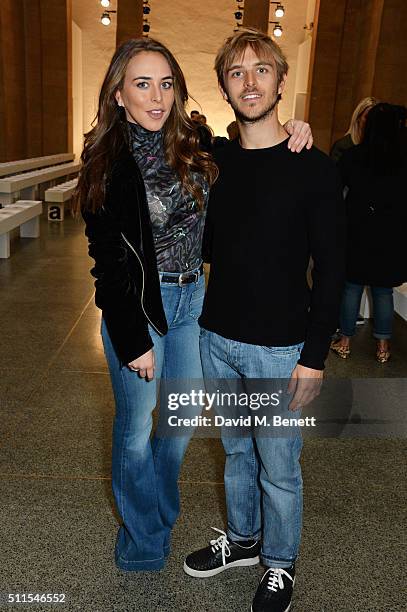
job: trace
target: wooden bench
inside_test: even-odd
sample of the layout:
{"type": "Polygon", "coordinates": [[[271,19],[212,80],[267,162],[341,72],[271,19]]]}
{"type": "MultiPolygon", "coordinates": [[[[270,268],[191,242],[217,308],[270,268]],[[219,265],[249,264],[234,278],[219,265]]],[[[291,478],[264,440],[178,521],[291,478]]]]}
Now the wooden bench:
{"type": "Polygon", "coordinates": [[[78,179],[76,178],[69,181],[62,183],[50,188],[45,191],[45,200],[48,205],[48,221],[57,221],[59,222],[64,220],[64,203],[70,201],[76,188],[78,179]]]}
{"type": "Polygon", "coordinates": [[[0,203],[6,205],[13,204],[17,199],[32,200],[37,200],[37,188],[43,184],[62,177],[68,177],[78,173],[81,165],[77,162],[71,162],[42,169],[15,175],[3,178],[0,178],[0,203]]]}
{"type": "Polygon", "coordinates": [[[62,153],[58,154],[52,155],[7,162],[0,163],[0,177],[7,176],[36,169],[38,169],[56,165],[62,163],[72,162],[76,156],[72,153],[62,153]]]}
{"type": "Polygon", "coordinates": [[[39,219],[42,212],[42,201],[27,201],[21,200],[17,202],[0,209],[0,258],[6,258],[10,257],[10,232],[19,227],[20,229],[20,237],[25,238],[32,238],[39,237],[40,231],[39,219]]]}

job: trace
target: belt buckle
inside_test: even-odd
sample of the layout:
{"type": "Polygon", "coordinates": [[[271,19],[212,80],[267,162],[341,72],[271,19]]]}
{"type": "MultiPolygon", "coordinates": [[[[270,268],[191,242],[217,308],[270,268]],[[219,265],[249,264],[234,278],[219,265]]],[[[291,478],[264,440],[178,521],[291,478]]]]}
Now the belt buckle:
{"type": "Polygon", "coordinates": [[[178,286],[180,287],[185,286],[183,285],[187,283],[184,283],[184,278],[183,280],[184,273],[181,273],[178,278],[178,286]]]}
{"type": "Polygon", "coordinates": [[[179,287],[181,287],[191,282],[195,282],[195,283],[199,280],[200,274],[199,270],[198,272],[193,272],[181,273],[178,278],[178,283],[179,287]],[[184,281],[184,275],[189,275],[190,279],[186,280],[186,278],[184,281]],[[191,279],[193,275],[194,279],[191,279]]]}

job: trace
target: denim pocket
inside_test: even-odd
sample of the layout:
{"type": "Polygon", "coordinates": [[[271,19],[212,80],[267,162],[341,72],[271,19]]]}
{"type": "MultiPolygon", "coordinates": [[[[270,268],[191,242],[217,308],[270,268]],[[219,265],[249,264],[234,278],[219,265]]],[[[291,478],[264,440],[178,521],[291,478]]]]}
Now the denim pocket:
{"type": "Polygon", "coordinates": [[[199,280],[194,290],[191,294],[189,306],[189,314],[192,318],[196,320],[200,317],[202,310],[203,303],[205,292],[205,287],[203,275],[199,280]]]}
{"type": "Polygon", "coordinates": [[[262,348],[266,351],[277,357],[292,356],[300,353],[302,349],[303,343],[287,346],[263,346],[262,348]]]}

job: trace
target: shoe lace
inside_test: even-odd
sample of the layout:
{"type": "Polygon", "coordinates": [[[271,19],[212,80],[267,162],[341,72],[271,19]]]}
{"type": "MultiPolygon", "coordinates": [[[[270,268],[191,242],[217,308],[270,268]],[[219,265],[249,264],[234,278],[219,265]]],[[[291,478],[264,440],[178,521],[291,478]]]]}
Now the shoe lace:
{"type": "Polygon", "coordinates": [[[282,568],[270,568],[268,571],[268,580],[267,589],[276,592],[277,588],[284,589],[283,575],[287,576],[293,583],[293,577],[282,568]]]}
{"type": "Polygon", "coordinates": [[[213,530],[221,534],[217,539],[210,540],[211,549],[214,553],[221,549],[222,555],[222,564],[226,566],[226,558],[230,556],[231,552],[229,547],[229,543],[225,532],[219,529],[212,527],[213,530]]]}

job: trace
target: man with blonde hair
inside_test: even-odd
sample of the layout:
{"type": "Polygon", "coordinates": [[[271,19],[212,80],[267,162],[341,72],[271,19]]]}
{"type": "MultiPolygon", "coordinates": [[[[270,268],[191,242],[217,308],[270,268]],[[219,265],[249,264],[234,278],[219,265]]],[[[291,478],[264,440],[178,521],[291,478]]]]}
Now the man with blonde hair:
{"type": "MultiPolygon", "coordinates": [[[[344,219],[340,183],[334,163],[315,147],[295,155],[288,150],[287,134],[278,119],[277,110],[285,85],[288,66],[281,49],[265,34],[252,30],[243,30],[227,40],[218,53],[215,63],[221,94],[234,110],[241,136],[217,151],[216,158],[220,174],[211,192],[204,237],[204,261],[211,262],[211,272],[202,315],[200,346],[205,379],[241,379],[253,386],[251,379],[278,379],[287,392],[281,400],[283,410],[296,410],[305,406],[318,394],[331,337],[336,327],[344,275],[344,219]],[[308,287],[306,277],[311,255],[314,261],[312,290],[308,287]]],[[[222,440],[226,454],[225,485],[228,529],[208,546],[189,555],[184,564],[185,573],[195,577],[209,577],[231,567],[255,565],[261,560],[266,567],[252,604],[252,612],[287,612],[290,608],[295,576],[295,565],[300,542],[302,515],[302,481],[299,461],[302,443],[301,434],[270,436],[258,431],[251,437],[228,436],[222,429],[222,440]]]]}

